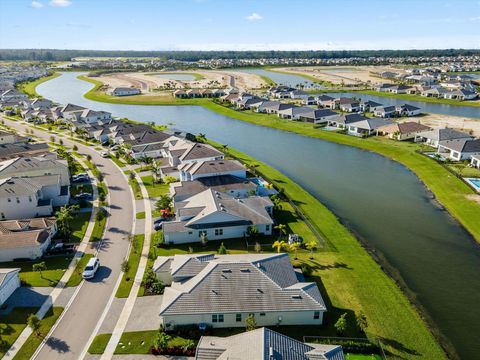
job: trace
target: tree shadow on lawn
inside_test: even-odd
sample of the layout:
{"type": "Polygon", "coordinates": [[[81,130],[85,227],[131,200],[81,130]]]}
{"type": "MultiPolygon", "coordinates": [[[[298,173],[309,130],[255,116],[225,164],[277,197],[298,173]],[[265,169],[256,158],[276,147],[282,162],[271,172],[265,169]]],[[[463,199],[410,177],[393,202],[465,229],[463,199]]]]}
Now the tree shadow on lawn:
{"type": "Polygon", "coordinates": [[[398,351],[399,352],[410,355],[410,356],[403,357],[397,353],[395,354],[390,351],[387,350],[389,349],[384,349],[387,355],[395,356],[397,358],[406,359],[410,359],[412,355],[413,356],[418,356],[422,355],[415,350],[407,348],[406,346],[395,340],[381,337],[380,337],[379,341],[380,340],[382,344],[388,347],[390,347],[398,351]]]}

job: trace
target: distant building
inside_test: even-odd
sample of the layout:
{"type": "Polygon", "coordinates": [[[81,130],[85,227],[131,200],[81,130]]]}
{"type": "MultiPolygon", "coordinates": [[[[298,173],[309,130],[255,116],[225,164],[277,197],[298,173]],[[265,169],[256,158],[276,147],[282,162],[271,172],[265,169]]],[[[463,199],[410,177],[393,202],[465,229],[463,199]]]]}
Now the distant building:
{"type": "Polygon", "coordinates": [[[109,93],[113,96],[128,96],[141,94],[141,90],[137,88],[117,87],[116,87],[109,93]]]}

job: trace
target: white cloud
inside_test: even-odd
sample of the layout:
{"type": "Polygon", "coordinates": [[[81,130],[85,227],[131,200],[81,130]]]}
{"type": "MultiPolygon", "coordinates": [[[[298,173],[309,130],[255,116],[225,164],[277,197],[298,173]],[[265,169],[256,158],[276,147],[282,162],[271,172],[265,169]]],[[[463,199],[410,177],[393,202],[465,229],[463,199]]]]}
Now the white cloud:
{"type": "Polygon", "coordinates": [[[51,0],[50,2],[50,6],[57,7],[67,7],[71,5],[71,1],[69,0],[51,0]]]}
{"type": "Polygon", "coordinates": [[[246,17],[247,20],[251,22],[259,21],[263,19],[263,17],[259,14],[254,12],[250,15],[246,17]]]}
{"type": "Polygon", "coordinates": [[[39,9],[37,8],[42,8],[44,5],[40,2],[36,1],[32,1],[31,3],[31,7],[34,8],[39,9]]]}

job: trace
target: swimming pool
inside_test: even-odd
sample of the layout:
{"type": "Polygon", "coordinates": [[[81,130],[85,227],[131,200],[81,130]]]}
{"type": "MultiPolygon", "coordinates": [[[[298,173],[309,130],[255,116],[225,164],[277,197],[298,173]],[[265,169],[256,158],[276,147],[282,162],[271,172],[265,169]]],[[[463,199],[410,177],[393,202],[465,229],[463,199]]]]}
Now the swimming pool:
{"type": "Polygon", "coordinates": [[[476,191],[480,193],[480,178],[464,178],[464,180],[472,186],[476,191]]]}

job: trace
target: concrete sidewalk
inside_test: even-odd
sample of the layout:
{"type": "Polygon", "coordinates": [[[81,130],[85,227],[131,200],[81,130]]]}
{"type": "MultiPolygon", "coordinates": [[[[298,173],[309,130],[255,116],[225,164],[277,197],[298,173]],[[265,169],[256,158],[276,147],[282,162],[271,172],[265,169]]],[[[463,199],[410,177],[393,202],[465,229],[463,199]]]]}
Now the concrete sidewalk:
{"type": "MultiPolygon", "coordinates": [[[[58,301],[67,283],[74,271],[78,261],[86,251],[94,227],[96,210],[98,207],[98,192],[96,179],[87,166],[78,157],[77,159],[92,180],[93,195],[94,199],[93,203],[92,212],[84,237],[79,245],[75,254],[67,269],[56,286],[51,292],[49,296],[45,299],[40,308],[36,314],[40,320],[43,318],[52,306],[61,306],[58,301]]],[[[26,327],[3,357],[4,360],[10,360],[14,358],[17,353],[27,340],[32,333],[31,327],[26,327]]],[[[82,286],[83,282],[76,288],[76,292],[82,286]]],[[[64,312],[68,306],[68,301],[67,304],[61,304],[65,307],[64,312]]],[[[48,334],[44,340],[48,339],[48,334]]]]}

